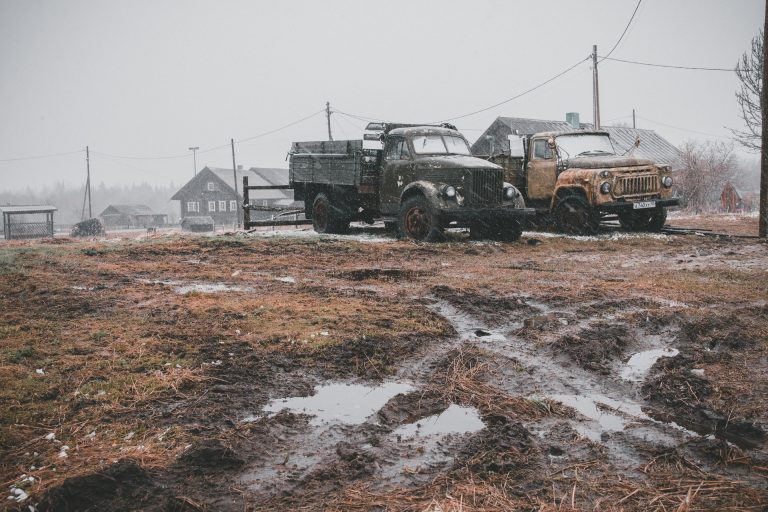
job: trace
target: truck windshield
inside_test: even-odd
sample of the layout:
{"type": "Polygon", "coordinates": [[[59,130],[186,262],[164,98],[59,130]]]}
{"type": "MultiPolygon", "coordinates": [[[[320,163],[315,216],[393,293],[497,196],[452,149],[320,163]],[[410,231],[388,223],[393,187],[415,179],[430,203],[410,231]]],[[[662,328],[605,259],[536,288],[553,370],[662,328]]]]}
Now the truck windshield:
{"type": "Polygon", "coordinates": [[[457,136],[445,135],[425,135],[421,136],[413,136],[412,141],[415,153],[420,154],[447,154],[470,155],[471,151],[466,142],[463,138],[457,136]]]}
{"type": "Polygon", "coordinates": [[[558,149],[563,150],[561,156],[568,157],[595,155],[615,154],[610,138],[606,135],[596,134],[571,134],[558,136],[556,140],[558,149]]]}

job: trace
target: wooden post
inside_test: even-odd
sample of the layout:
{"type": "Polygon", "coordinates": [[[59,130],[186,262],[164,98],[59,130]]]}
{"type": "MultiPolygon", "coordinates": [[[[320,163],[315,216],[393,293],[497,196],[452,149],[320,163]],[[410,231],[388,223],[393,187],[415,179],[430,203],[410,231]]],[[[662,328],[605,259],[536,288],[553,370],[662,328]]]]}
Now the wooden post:
{"type": "Polygon", "coordinates": [[[250,228],[250,210],[248,180],[248,176],[244,176],[243,179],[243,205],[242,203],[244,221],[243,224],[243,228],[247,230],[250,228]]]}
{"type": "MultiPolygon", "coordinates": [[[[239,202],[238,184],[237,181],[236,166],[234,146],[234,140],[231,138],[232,159],[233,165],[233,171],[235,194],[235,199],[239,202]]],[[[236,210],[236,220],[238,230],[240,227],[240,216],[239,211],[236,210]]]]}

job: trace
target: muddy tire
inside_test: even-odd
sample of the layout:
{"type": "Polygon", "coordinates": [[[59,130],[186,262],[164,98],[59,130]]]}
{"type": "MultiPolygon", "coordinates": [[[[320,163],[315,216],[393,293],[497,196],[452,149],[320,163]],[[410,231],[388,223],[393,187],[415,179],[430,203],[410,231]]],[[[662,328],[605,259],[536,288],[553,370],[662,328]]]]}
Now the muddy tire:
{"type": "Polygon", "coordinates": [[[347,231],[349,227],[349,220],[344,216],[339,208],[334,206],[326,194],[321,192],[317,194],[313,202],[312,209],[312,216],[313,228],[317,233],[326,234],[332,234],[343,233],[347,231]]]}
{"type": "Polygon", "coordinates": [[[596,233],[598,229],[600,220],[599,215],[593,208],[591,208],[583,198],[579,196],[572,196],[563,199],[559,202],[554,212],[554,217],[555,223],[559,231],[570,234],[581,235],[591,235],[596,233]]]}
{"type": "Polygon", "coordinates": [[[665,208],[657,208],[652,211],[636,211],[632,210],[619,213],[619,222],[623,229],[630,231],[640,232],[644,231],[657,232],[661,230],[666,222],[667,214],[665,208]]]}
{"type": "Polygon", "coordinates": [[[398,220],[398,228],[399,236],[403,238],[408,238],[419,241],[435,242],[443,239],[443,229],[436,214],[427,200],[422,196],[414,196],[404,201],[401,205],[398,220]]]}

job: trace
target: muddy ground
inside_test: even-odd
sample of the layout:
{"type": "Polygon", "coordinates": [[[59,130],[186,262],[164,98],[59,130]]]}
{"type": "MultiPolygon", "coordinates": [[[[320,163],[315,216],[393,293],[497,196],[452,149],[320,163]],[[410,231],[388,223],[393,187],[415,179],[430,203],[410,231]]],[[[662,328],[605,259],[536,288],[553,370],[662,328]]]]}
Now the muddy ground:
{"type": "MultiPolygon", "coordinates": [[[[452,233],[447,243],[421,244],[396,240],[381,228],[355,228],[349,237],[321,237],[304,230],[209,236],[154,235],[130,240],[4,242],[0,244],[0,467],[5,510],[152,510],[765,510],[768,505],[768,245],[754,238],[607,233],[584,238],[528,232],[516,243],[469,242],[466,233],[452,233]]],[[[701,223],[740,234],[748,233],[757,219],[673,218],[676,225],[701,223]]]]}

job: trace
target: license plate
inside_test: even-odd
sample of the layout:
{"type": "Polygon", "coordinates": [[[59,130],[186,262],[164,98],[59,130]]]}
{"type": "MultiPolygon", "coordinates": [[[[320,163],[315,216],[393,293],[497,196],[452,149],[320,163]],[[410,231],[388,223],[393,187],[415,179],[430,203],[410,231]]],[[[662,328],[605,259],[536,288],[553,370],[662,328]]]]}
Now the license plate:
{"type": "Polygon", "coordinates": [[[640,209],[655,208],[657,202],[653,201],[646,201],[644,202],[637,202],[633,203],[633,209],[640,209]]]}

